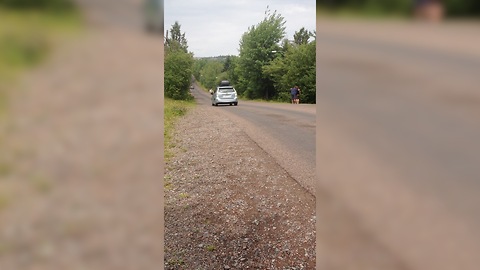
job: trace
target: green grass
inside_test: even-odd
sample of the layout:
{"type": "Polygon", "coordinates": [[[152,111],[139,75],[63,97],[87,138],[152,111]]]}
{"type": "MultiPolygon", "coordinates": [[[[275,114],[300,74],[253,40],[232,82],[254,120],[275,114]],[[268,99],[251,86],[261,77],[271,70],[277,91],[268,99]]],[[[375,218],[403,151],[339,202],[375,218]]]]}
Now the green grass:
{"type": "Polygon", "coordinates": [[[173,156],[171,149],[175,147],[174,132],[175,124],[178,119],[186,114],[194,105],[194,101],[182,101],[165,98],[164,105],[164,156],[166,160],[167,160],[173,156]]]}
{"type": "Polygon", "coordinates": [[[9,205],[10,201],[9,197],[5,196],[7,195],[1,194],[0,195],[0,212],[3,208],[4,209],[9,205]]]}
{"type": "Polygon", "coordinates": [[[53,185],[52,181],[43,176],[37,175],[33,176],[32,175],[31,183],[33,188],[39,192],[42,193],[47,193],[51,191],[53,187],[53,185]]]}
{"type": "Polygon", "coordinates": [[[213,245],[207,245],[205,249],[206,249],[206,250],[211,252],[215,250],[217,248],[213,245]]]}
{"type": "Polygon", "coordinates": [[[1,20],[0,27],[0,113],[2,113],[8,104],[9,89],[11,89],[14,82],[26,71],[37,65],[47,58],[49,53],[64,40],[77,35],[81,32],[82,26],[82,22],[80,14],[76,11],[70,11],[61,13],[50,11],[27,10],[19,11],[0,8],[0,16],[1,20]]]}
{"type": "Polygon", "coordinates": [[[8,163],[7,163],[0,161],[0,180],[3,177],[7,176],[11,173],[12,169],[11,165],[8,163]]]}
{"type": "Polygon", "coordinates": [[[189,198],[189,194],[187,193],[181,193],[180,192],[179,197],[183,199],[189,198]]]}
{"type": "Polygon", "coordinates": [[[172,258],[167,261],[168,264],[174,266],[180,266],[185,265],[185,261],[181,258],[172,258]]]}

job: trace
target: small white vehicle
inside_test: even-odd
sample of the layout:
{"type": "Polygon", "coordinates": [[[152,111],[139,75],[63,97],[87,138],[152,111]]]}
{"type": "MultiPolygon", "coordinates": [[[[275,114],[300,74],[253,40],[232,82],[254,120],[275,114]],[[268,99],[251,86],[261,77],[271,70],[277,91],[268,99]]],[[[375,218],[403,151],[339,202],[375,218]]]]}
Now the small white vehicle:
{"type": "Polygon", "coordinates": [[[220,85],[221,86],[218,86],[215,92],[211,93],[212,94],[211,98],[212,106],[218,106],[218,104],[226,104],[238,106],[238,100],[237,93],[234,87],[229,85],[229,81],[222,81],[220,85]]]}

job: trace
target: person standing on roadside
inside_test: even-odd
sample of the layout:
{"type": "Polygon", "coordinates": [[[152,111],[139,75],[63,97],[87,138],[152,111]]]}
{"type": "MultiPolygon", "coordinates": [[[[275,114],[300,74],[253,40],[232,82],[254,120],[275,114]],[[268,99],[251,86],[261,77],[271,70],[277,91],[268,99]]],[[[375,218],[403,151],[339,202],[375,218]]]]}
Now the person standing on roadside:
{"type": "Polygon", "coordinates": [[[296,97],[295,104],[299,104],[299,97],[301,93],[301,91],[299,87],[297,86],[296,85],[297,91],[296,97]]]}
{"type": "Polygon", "coordinates": [[[298,97],[298,86],[294,86],[294,87],[290,89],[291,97],[291,102],[292,104],[296,104],[296,101],[298,97]]]}

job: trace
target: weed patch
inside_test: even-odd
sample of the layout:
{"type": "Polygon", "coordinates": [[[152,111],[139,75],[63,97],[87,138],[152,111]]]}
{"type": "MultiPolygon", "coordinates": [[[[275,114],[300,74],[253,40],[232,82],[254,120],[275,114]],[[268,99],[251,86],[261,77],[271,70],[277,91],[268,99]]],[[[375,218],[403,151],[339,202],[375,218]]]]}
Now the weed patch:
{"type": "Polygon", "coordinates": [[[4,209],[9,205],[10,201],[9,199],[6,195],[0,194],[0,210],[4,209]]]}
{"type": "Polygon", "coordinates": [[[211,252],[215,250],[216,249],[215,246],[211,245],[207,245],[206,248],[206,250],[211,252]]]}
{"type": "Polygon", "coordinates": [[[0,177],[4,177],[9,175],[11,173],[12,169],[10,165],[10,164],[0,162],[0,177]]]}
{"type": "Polygon", "coordinates": [[[186,114],[190,108],[194,107],[194,101],[182,101],[165,98],[164,107],[164,156],[165,160],[169,160],[173,156],[172,149],[176,147],[175,142],[174,134],[174,130],[175,124],[178,119],[186,114]]]}
{"type": "Polygon", "coordinates": [[[179,197],[183,199],[188,198],[189,198],[189,194],[187,193],[181,193],[180,192],[179,197]]]}
{"type": "Polygon", "coordinates": [[[31,183],[34,189],[41,193],[47,193],[51,191],[53,187],[53,185],[51,181],[44,177],[40,176],[34,176],[31,181],[31,183]]]}

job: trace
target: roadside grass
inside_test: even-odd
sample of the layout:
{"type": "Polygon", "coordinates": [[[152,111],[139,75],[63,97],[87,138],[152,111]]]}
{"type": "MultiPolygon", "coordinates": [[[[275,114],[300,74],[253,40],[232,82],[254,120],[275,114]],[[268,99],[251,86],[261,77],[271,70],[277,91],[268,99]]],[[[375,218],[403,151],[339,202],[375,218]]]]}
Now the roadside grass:
{"type": "Polygon", "coordinates": [[[207,245],[205,249],[208,251],[212,252],[216,250],[216,247],[213,245],[207,245]]]}
{"type": "Polygon", "coordinates": [[[180,193],[179,196],[180,198],[185,199],[190,197],[188,193],[180,193]]]}
{"type": "Polygon", "coordinates": [[[11,164],[4,161],[0,160],[0,178],[3,177],[7,176],[11,173],[12,169],[12,168],[11,164]]]}
{"type": "Polygon", "coordinates": [[[181,266],[185,265],[185,261],[181,258],[172,258],[167,261],[168,265],[177,266],[181,266]]]}
{"type": "Polygon", "coordinates": [[[165,98],[164,103],[164,157],[166,161],[173,157],[172,149],[176,146],[175,142],[174,133],[175,124],[178,119],[183,116],[195,105],[194,101],[184,101],[176,100],[165,98]]]}
{"type": "Polygon", "coordinates": [[[70,11],[60,12],[32,10],[13,10],[0,8],[0,17],[2,22],[0,24],[0,114],[4,114],[8,103],[9,92],[16,81],[24,72],[41,63],[56,46],[61,42],[71,37],[77,36],[82,31],[82,21],[80,13],[74,10],[70,11]]]}
{"type": "Polygon", "coordinates": [[[10,202],[9,196],[8,198],[5,194],[1,194],[0,192],[0,211],[7,207],[10,202]]]}
{"type": "Polygon", "coordinates": [[[53,185],[52,181],[51,181],[45,177],[40,175],[35,175],[31,177],[31,184],[34,189],[40,193],[47,193],[51,191],[53,187],[53,185]]]}

